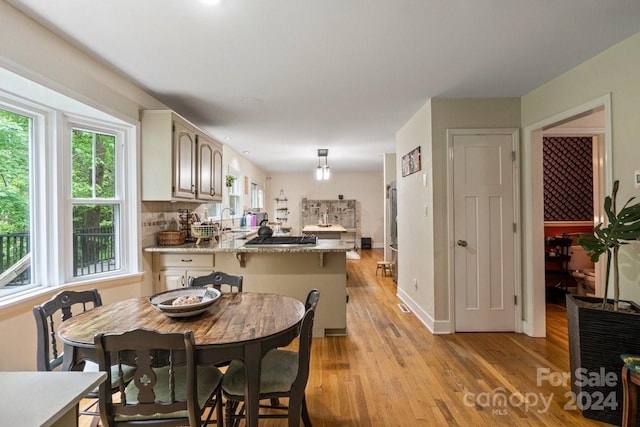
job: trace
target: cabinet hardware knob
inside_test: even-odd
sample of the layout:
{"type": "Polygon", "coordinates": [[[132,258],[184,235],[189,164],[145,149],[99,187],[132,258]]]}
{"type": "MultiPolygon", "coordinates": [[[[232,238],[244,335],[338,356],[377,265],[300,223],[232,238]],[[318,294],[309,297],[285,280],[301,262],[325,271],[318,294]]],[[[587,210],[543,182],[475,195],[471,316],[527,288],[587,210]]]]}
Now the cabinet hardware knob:
{"type": "Polygon", "coordinates": [[[467,246],[467,241],[463,240],[458,240],[457,243],[458,246],[465,247],[467,246]]]}

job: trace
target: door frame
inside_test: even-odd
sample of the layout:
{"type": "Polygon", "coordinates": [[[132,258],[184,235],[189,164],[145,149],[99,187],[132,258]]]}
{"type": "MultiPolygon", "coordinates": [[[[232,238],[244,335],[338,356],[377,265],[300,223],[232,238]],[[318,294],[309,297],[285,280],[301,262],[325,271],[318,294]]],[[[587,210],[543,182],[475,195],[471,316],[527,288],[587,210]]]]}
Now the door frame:
{"type": "Polygon", "coordinates": [[[604,136],[604,166],[603,171],[605,186],[604,194],[610,194],[612,187],[612,145],[611,114],[611,92],[605,95],[524,127],[523,156],[527,160],[523,165],[523,176],[522,223],[525,231],[523,253],[529,260],[525,265],[522,273],[523,289],[526,305],[524,312],[525,316],[522,323],[524,334],[535,337],[546,337],[546,306],[544,286],[535,286],[544,282],[544,240],[536,237],[544,235],[544,222],[542,176],[542,136],[545,130],[562,122],[600,108],[604,108],[605,123],[604,136]]]}
{"type": "Polygon", "coordinates": [[[447,129],[447,175],[447,193],[448,261],[449,305],[451,328],[455,333],[455,258],[454,219],[453,156],[453,138],[457,135],[509,135],[512,139],[512,150],[515,154],[512,164],[513,184],[513,217],[516,225],[514,235],[514,292],[516,297],[514,327],[514,332],[522,332],[521,262],[521,233],[520,202],[520,166],[519,128],[486,128],[464,129],[447,129]]]}

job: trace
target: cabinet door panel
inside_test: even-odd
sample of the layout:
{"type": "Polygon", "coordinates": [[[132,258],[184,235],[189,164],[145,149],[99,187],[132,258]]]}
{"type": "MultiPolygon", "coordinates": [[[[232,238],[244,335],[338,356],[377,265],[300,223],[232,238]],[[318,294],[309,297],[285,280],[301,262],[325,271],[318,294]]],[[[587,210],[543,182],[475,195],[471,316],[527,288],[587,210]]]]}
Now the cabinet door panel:
{"type": "Polygon", "coordinates": [[[213,181],[214,177],[214,161],[213,157],[214,151],[214,147],[213,143],[201,135],[198,135],[198,159],[197,163],[198,167],[197,190],[196,197],[200,200],[214,200],[214,185],[213,181]]]}
{"type": "Polygon", "coordinates": [[[223,169],[222,162],[223,158],[222,153],[222,147],[218,147],[214,149],[213,156],[213,182],[214,196],[215,200],[222,200],[223,182],[223,169]]]}
{"type": "Polygon", "coordinates": [[[160,272],[160,280],[158,292],[169,290],[179,289],[186,286],[185,275],[185,270],[164,270],[160,272]]]}
{"type": "Polygon", "coordinates": [[[194,166],[195,164],[195,135],[190,127],[178,120],[174,120],[174,125],[174,188],[173,195],[180,198],[191,199],[195,198],[194,166]]]}

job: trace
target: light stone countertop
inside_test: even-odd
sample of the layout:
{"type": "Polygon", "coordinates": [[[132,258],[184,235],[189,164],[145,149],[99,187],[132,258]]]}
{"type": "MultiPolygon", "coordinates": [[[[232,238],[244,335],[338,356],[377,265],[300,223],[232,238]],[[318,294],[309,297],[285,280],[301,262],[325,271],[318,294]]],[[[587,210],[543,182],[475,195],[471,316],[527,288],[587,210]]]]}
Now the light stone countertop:
{"type": "Polygon", "coordinates": [[[305,245],[285,247],[265,245],[260,247],[245,247],[246,239],[231,239],[231,238],[217,243],[213,241],[203,241],[199,246],[192,242],[177,246],[156,246],[144,248],[145,252],[174,253],[221,253],[225,252],[238,253],[310,253],[333,252],[348,252],[353,248],[353,244],[343,240],[333,239],[318,239],[316,246],[305,245]]]}

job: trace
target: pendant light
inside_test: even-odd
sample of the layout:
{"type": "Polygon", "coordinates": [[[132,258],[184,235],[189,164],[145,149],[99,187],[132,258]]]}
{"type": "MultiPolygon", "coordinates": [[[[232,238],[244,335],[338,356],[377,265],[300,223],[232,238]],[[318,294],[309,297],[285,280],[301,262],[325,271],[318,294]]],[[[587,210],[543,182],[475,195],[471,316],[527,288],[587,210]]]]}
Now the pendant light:
{"type": "Polygon", "coordinates": [[[330,170],[328,164],[328,149],[318,149],[318,165],[316,169],[316,180],[328,180],[330,176],[330,170]],[[321,160],[322,156],[324,159],[324,165],[321,164],[321,160]]]}

